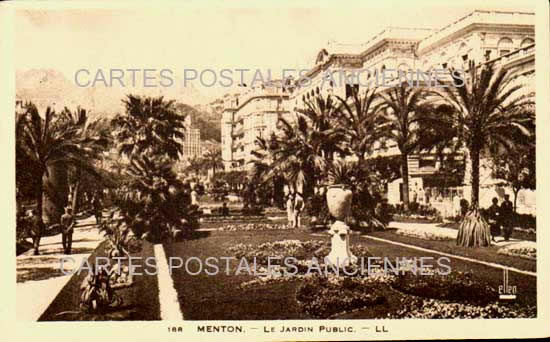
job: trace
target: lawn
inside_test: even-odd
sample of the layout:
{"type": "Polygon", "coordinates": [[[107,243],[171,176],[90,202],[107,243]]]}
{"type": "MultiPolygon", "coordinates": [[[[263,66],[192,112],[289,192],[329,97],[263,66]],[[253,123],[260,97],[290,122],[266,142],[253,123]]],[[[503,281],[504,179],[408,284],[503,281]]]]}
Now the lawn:
{"type": "MultiPolygon", "coordinates": [[[[249,275],[234,275],[238,262],[233,260],[230,264],[230,274],[207,275],[203,272],[198,275],[189,275],[184,268],[175,269],[173,275],[174,285],[178,294],[181,309],[185,318],[189,320],[257,320],[280,319],[312,319],[300,310],[295,299],[296,290],[302,280],[239,288],[240,283],[254,279],[249,275]]],[[[204,261],[207,257],[229,257],[233,255],[228,248],[240,243],[256,245],[260,243],[291,239],[304,241],[309,240],[329,240],[328,236],[313,235],[307,231],[286,231],[227,232],[217,231],[205,233],[195,239],[164,246],[168,257],[174,256],[183,258],[196,257],[204,261]]],[[[438,256],[386,243],[369,240],[354,234],[351,239],[351,244],[367,246],[374,256],[391,258],[414,257],[438,257],[438,256]]],[[[473,279],[488,282],[494,289],[502,284],[502,270],[468,262],[452,259],[451,266],[453,271],[471,272],[473,279]]],[[[396,292],[388,296],[386,304],[373,306],[366,309],[343,315],[337,318],[383,318],[389,313],[401,308],[401,295],[396,292]]],[[[517,304],[536,305],[536,278],[511,272],[509,276],[509,284],[517,286],[518,292],[517,304]]],[[[514,266],[518,267],[531,265],[525,260],[518,260],[514,266]]],[[[502,256],[511,263],[513,258],[502,256]]],[[[482,255],[487,252],[478,252],[482,255]]],[[[391,237],[395,240],[395,234],[391,237]]]]}
{"type": "Polygon", "coordinates": [[[502,255],[497,253],[498,249],[502,248],[502,245],[493,245],[489,247],[481,248],[472,248],[457,246],[455,240],[445,241],[435,241],[406,236],[395,234],[393,229],[389,229],[385,231],[370,232],[368,235],[394,241],[421,247],[438,251],[476,259],[487,262],[496,263],[511,267],[514,267],[523,270],[534,272],[536,271],[536,260],[529,260],[513,256],[502,255]]]}

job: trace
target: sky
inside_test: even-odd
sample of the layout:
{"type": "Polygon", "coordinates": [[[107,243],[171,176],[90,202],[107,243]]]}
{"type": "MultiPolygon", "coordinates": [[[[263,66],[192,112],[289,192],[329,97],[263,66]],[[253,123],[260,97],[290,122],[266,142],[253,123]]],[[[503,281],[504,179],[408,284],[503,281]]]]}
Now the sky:
{"type": "MultiPolygon", "coordinates": [[[[388,1],[382,5],[382,1],[279,1],[260,8],[258,2],[234,1],[229,5],[216,1],[198,3],[193,1],[185,6],[167,1],[164,6],[148,7],[130,6],[123,2],[109,8],[100,1],[89,7],[87,2],[79,5],[93,9],[78,9],[74,1],[69,9],[18,9],[16,17],[15,30],[16,34],[15,51],[16,69],[47,68],[59,71],[72,81],[78,69],[88,69],[94,76],[98,69],[107,70],[114,68],[170,69],[176,77],[182,77],[185,69],[203,70],[208,68],[218,72],[223,68],[234,69],[238,68],[272,70],[274,77],[279,76],[282,69],[306,69],[312,67],[316,54],[331,41],[354,44],[365,42],[388,26],[428,28],[440,28],[476,9],[511,9],[533,11],[522,1],[489,1],[481,5],[476,1],[465,0],[459,4],[455,1],[388,1]]],[[[228,91],[220,86],[208,87],[196,82],[196,88],[208,101],[228,91]]]]}

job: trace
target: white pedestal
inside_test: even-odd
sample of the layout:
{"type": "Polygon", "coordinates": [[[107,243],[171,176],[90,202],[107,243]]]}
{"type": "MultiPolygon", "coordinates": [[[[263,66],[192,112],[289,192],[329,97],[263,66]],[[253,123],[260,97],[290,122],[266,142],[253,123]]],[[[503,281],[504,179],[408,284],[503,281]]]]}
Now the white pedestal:
{"type": "Polygon", "coordinates": [[[329,232],[332,236],[331,241],[331,252],[325,258],[325,262],[329,263],[333,265],[338,265],[339,267],[346,266],[353,263],[357,262],[357,257],[352,254],[350,249],[349,242],[349,237],[350,229],[343,221],[337,221],[331,225],[329,232]]]}

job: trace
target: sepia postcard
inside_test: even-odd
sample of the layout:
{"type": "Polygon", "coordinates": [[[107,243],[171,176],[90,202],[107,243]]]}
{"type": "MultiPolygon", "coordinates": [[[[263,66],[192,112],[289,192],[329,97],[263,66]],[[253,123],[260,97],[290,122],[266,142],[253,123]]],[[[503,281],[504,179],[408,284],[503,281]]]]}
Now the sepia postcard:
{"type": "Polygon", "coordinates": [[[7,1],[0,4],[0,61],[2,174],[2,288],[1,329],[6,341],[171,340],[326,341],[500,338],[537,338],[550,336],[550,256],[543,246],[549,245],[549,133],[549,4],[545,1],[312,1],[75,1],[7,1]]]}

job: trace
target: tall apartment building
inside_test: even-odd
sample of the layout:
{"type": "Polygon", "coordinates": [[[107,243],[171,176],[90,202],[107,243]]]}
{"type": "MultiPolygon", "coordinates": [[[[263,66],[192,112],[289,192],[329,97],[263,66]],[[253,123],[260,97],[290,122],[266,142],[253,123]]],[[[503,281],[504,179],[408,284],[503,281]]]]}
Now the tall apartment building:
{"type": "Polygon", "coordinates": [[[256,141],[257,137],[269,137],[276,129],[279,118],[291,113],[289,106],[289,94],[280,82],[274,81],[268,84],[252,88],[239,95],[232,95],[225,98],[221,124],[222,146],[222,158],[226,170],[242,170],[251,168],[250,161],[254,158],[251,152],[257,148],[256,141]]]}
{"type": "MultiPolygon", "coordinates": [[[[413,71],[420,70],[426,72],[436,69],[466,69],[472,60],[475,64],[490,63],[509,69],[515,78],[513,82],[528,85],[522,89],[526,94],[535,92],[534,78],[535,68],[534,13],[477,10],[437,30],[389,27],[364,43],[357,45],[344,45],[332,44],[319,53],[315,64],[304,77],[309,81],[297,79],[291,93],[282,93],[268,99],[277,99],[277,107],[282,109],[270,113],[291,113],[304,105],[305,101],[320,94],[326,96],[330,94],[346,98],[354,87],[362,91],[372,75],[369,71],[394,70],[413,71]],[[340,81],[354,74],[360,76],[355,84],[340,81]]],[[[275,130],[276,124],[271,122],[275,117],[262,114],[273,107],[273,101],[255,101],[263,98],[251,93],[231,97],[231,101],[226,104],[222,121],[222,147],[226,168],[241,167],[250,159],[249,153],[254,134],[258,135],[251,125],[257,114],[275,130]]],[[[437,180],[432,177],[439,168],[435,155],[428,153],[409,156],[409,187],[412,193],[438,187],[437,180]]],[[[489,169],[481,169],[482,175],[481,206],[487,205],[494,194],[489,169]],[[484,183],[491,190],[484,193],[484,183]]],[[[388,199],[390,203],[399,203],[402,198],[402,180],[398,179],[388,185],[388,199]]],[[[398,155],[399,151],[395,143],[390,142],[385,149],[377,151],[377,155],[398,155]]],[[[461,187],[459,195],[468,198],[469,187],[461,187]]],[[[527,206],[534,205],[534,195],[525,201],[527,206]]]]}
{"type": "Polygon", "coordinates": [[[201,157],[201,150],[200,129],[192,127],[192,119],[190,115],[188,115],[185,120],[184,127],[185,125],[185,138],[183,142],[183,152],[182,159],[185,160],[192,158],[201,157]]]}

